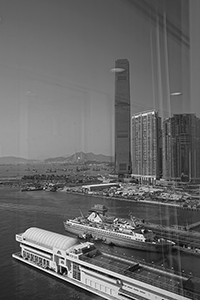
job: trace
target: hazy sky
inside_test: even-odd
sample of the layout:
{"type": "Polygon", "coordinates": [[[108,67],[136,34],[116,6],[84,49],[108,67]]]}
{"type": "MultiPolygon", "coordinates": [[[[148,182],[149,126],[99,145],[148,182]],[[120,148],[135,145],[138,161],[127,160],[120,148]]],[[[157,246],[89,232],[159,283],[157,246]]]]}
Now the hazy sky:
{"type": "MultiPolygon", "coordinates": [[[[156,57],[160,51],[156,45],[159,36],[155,25],[130,5],[130,1],[115,0],[1,0],[0,21],[0,101],[1,105],[0,114],[0,156],[18,156],[28,158],[44,158],[72,154],[77,151],[100,153],[113,156],[114,128],[114,75],[109,71],[114,65],[116,59],[123,58],[129,59],[130,65],[132,113],[155,108],[164,110],[160,113],[165,115],[167,108],[160,104],[159,85],[159,61],[156,57]]],[[[172,39],[169,49],[170,65],[172,70],[179,53],[178,49],[179,45],[172,39]]],[[[174,76],[170,73],[173,89],[182,89],[175,69],[174,76]]],[[[171,18],[177,19],[172,13],[171,18]]]]}

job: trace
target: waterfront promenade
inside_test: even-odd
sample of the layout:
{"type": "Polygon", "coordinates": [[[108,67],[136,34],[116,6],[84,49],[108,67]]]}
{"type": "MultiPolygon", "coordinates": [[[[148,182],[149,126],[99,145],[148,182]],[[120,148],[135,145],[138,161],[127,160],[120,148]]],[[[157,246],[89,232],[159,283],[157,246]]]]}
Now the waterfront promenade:
{"type": "Polygon", "coordinates": [[[137,199],[119,196],[109,196],[101,194],[93,193],[86,193],[81,191],[79,186],[77,191],[76,189],[78,188],[76,187],[77,188],[72,188],[65,190],[59,190],[57,191],[71,193],[79,195],[85,195],[100,198],[111,199],[121,201],[134,202],[139,203],[143,203],[155,205],[161,205],[165,206],[174,207],[182,209],[191,210],[196,210],[194,211],[200,210],[200,207],[195,207],[197,208],[191,207],[185,207],[181,204],[183,203],[178,203],[174,201],[173,203],[160,200],[155,200],[147,198],[141,199],[137,199]]]}

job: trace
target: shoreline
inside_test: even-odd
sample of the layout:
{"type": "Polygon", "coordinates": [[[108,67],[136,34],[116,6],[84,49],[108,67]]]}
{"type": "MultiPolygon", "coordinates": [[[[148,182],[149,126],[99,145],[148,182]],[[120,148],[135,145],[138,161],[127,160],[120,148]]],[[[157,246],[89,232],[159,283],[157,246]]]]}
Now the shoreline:
{"type": "MultiPolygon", "coordinates": [[[[90,196],[98,198],[102,198],[111,200],[124,201],[136,203],[141,203],[155,205],[161,205],[175,208],[174,207],[184,210],[199,211],[200,209],[200,207],[193,208],[191,207],[184,207],[177,203],[161,202],[163,201],[147,200],[148,199],[140,200],[131,199],[120,197],[118,197],[93,194],[85,193],[72,190],[58,190],[54,192],[58,192],[71,194],[74,194],[84,196],[90,196]]],[[[2,184],[1,188],[7,188],[8,186],[3,185],[2,184]]],[[[11,188],[12,187],[19,188],[20,191],[20,187],[16,186],[9,186],[11,188]]],[[[27,192],[33,192],[38,190],[30,190],[27,192]]],[[[52,192],[50,191],[49,191],[47,192],[52,192]]]]}
{"type": "MultiPolygon", "coordinates": [[[[72,193],[73,194],[85,196],[90,196],[100,198],[122,201],[124,201],[136,203],[143,203],[155,205],[161,205],[166,206],[175,207],[186,210],[191,210],[196,211],[200,210],[200,208],[196,208],[184,207],[178,204],[174,203],[166,203],[158,201],[146,200],[137,200],[124,198],[116,197],[112,197],[101,195],[91,194],[78,192],[72,191],[66,191],[66,192],[70,194],[72,193]]],[[[61,192],[65,192],[65,191],[61,191],[61,192]]]]}

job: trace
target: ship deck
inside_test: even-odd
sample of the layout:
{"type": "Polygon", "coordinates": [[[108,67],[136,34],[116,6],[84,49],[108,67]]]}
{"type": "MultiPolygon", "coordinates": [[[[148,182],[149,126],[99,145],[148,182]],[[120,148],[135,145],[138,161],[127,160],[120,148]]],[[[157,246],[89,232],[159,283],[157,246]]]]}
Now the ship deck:
{"type": "MultiPolygon", "coordinates": [[[[89,263],[128,277],[137,280],[141,281],[145,283],[153,285],[162,289],[168,290],[168,291],[187,296],[192,294],[190,292],[185,290],[184,287],[185,283],[188,281],[188,277],[185,277],[171,270],[165,270],[164,268],[149,264],[142,264],[135,260],[128,260],[122,257],[117,257],[113,256],[108,253],[104,252],[91,258],[84,255],[80,259],[89,263]]],[[[196,295],[196,299],[200,299],[200,295],[196,295]]]]}

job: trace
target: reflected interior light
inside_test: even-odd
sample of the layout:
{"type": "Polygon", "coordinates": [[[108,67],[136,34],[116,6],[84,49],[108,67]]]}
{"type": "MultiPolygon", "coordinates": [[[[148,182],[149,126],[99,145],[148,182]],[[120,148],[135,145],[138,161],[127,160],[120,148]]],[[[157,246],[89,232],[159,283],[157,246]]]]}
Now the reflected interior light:
{"type": "Polygon", "coordinates": [[[112,73],[117,73],[125,71],[125,69],[123,68],[113,68],[109,71],[112,73]]]}
{"type": "Polygon", "coordinates": [[[169,94],[172,96],[177,96],[182,95],[182,92],[173,92],[169,94]]]}

